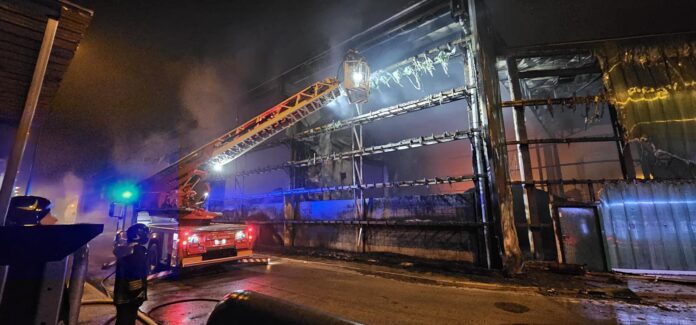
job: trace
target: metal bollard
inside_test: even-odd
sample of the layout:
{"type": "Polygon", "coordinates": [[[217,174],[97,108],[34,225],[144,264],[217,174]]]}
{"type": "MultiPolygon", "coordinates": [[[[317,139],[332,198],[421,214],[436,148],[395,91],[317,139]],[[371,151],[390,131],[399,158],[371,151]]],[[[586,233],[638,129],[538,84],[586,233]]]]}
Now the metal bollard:
{"type": "Polygon", "coordinates": [[[85,278],[87,273],[89,257],[89,245],[84,245],[73,254],[73,259],[68,291],[69,307],[69,314],[68,325],[77,325],[78,323],[79,315],[81,307],[81,300],[83,295],[85,278]]]}
{"type": "Polygon", "coordinates": [[[244,290],[240,290],[227,295],[222,301],[218,303],[207,320],[207,325],[219,325],[240,323],[263,324],[318,324],[327,325],[334,324],[338,325],[349,324],[359,324],[324,312],[313,308],[300,305],[252,291],[244,290]]]}

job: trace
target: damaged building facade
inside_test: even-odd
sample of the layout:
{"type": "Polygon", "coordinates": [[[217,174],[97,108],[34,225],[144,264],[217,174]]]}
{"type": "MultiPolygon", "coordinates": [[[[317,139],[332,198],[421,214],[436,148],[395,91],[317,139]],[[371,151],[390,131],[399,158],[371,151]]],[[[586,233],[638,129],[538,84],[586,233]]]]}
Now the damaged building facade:
{"type": "Polygon", "coordinates": [[[648,4],[633,10],[623,27],[606,23],[611,15],[621,12],[628,1],[606,4],[597,1],[564,7],[554,1],[533,1],[525,4],[506,1],[424,1],[417,3],[305,63],[281,79],[289,93],[313,81],[336,76],[341,57],[350,49],[358,50],[371,67],[369,102],[351,105],[343,96],[256,150],[234,161],[213,183],[208,208],[223,212],[226,220],[258,224],[260,246],[367,253],[391,253],[418,258],[463,262],[482,267],[519,271],[523,261],[536,260],[585,265],[590,270],[626,269],[696,271],[696,186],[693,182],[696,132],[696,38],[686,22],[674,22],[651,12],[648,4]],[[655,18],[649,28],[643,22],[645,17],[655,18]],[[604,8],[598,14],[592,4],[604,8]]]}

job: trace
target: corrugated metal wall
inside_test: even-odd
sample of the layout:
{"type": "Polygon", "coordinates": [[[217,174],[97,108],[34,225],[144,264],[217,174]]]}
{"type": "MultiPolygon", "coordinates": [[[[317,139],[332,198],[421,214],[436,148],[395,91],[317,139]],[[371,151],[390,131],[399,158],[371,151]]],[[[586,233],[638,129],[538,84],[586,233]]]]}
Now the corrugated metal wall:
{"type": "Polygon", "coordinates": [[[696,178],[696,41],[693,36],[645,41],[638,40],[625,43],[609,42],[595,53],[602,66],[604,83],[608,91],[609,99],[618,111],[621,124],[625,130],[625,139],[634,144],[633,156],[640,159],[641,169],[646,179],[696,178]]]}
{"type": "Polygon", "coordinates": [[[605,185],[600,197],[600,210],[606,242],[608,263],[611,268],[666,270],[696,270],[696,182],[653,182],[627,183],[619,182],[605,185]]]}

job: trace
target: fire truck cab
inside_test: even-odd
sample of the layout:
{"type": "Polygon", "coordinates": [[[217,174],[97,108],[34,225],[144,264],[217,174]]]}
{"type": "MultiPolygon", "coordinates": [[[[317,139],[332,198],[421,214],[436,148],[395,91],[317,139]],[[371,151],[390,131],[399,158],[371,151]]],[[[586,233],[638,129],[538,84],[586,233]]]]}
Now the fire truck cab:
{"type": "MultiPolygon", "coordinates": [[[[118,218],[123,224],[120,228],[125,229],[129,218],[131,224],[140,223],[147,225],[150,230],[150,237],[147,245],[148,249],[148,268],[151,274],[164,271],[171,271],[183,268],[236,261],[252,257],[256,231],[253,226],[247,224],[214,222],[221,214],[200,209],[145,209],[114,203],[110,212],[110,216],[118,218]],[[127,213],[133,217],[128,218],[127,213]]],[[[264,259],[254,258],[255,261],[267,261],[264,259]]]]}
{"type": "MultiPolygon", "coordinates": [[[[172,212],[161,211],[154,214],[149,214],[150,239],[148,245],[148,267],[151,273],[172,269],[182,268],[235,261],[249,257],[254,254],[252,250],[255,237],[254,227],[243,224],[215,223],[212,218],[189,219],[172,216],[172,212]]],[[[206,211],[200,214],[214,214],[206,211]]],[[[144,211],[138,213],[142,215],[144,211]]]]}

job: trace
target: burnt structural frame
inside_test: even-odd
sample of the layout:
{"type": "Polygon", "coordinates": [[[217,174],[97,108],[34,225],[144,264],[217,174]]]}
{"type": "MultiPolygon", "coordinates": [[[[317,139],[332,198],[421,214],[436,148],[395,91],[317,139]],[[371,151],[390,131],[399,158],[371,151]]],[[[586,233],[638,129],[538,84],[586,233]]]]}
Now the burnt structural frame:
{"type": "MultiPolygon", "coordinates": [[[[399,104],[363,114],[359,109],[355,117],[296,133],[291,140],[291,156],[296,158],[297,148],[292,144],[310,139],[319,134],[345,129],[351,129],[352,137],[360,133],[359,129],[363,124],[439,106],[464,99],[469,105],[467,111],[470,116],[478,116],[471,112],[471,95],[468,91],[477,86],[471,78],[475,76],[475,70],[466,67],[472,56],[468,52],[472,47],[468,36],[446,44],[466,51],[462,57],[468,82],[465,86],[434,94],[418,100],[399,104]]],[[[470,126],[470,130],[458,130],[437,135],[424,136],[402,140],[398,142],[364,148],[360,144],[358,149],[322,157],[290,161],[281,165],[264,167],[235,174],[238,177],[284,169],[289,169],[291,188],[297,184],[295,167],[311,165],[327,160],[353,159],[367,155],[400,150],[406,150],[424,146],[466,139],[479,144],[472,144],[472,150],[483,150],[481,135],[478,130],[470,126]]],[[[479,193],[489,193],[481,188],[486,182],[480,182],[487,177],[478,173],[468,176],[443,177],[426,180],[404,181],[400,186],[382,186],[383,183],[363,184],[360,178],[350,187],[333,187],[321,189],[295,190],[266,194],[270,196],[283,196],[285,220],[283,223],[286,235],[286,244],[292,245],[293,225],[304,221],[298,219],[297,212],[298,196],[305,192],[351,190],[358,194],[365,188],[382,188],[420,185],[449,184],[465,181],[474,181],[476,202],[488,201],[479,193]]],[[[476,254],[481,259],[476,262],[487,267],[492,267],[491,256],[497,254],[490,251],[489,238],[493,233],[483,214],[485,210],[477,205],[475,211],[480,222],[475,223],[479,233],[480,251],[476,254]]],[[[362,234],[368,224],[380,225],[372,221],[365,220],[360,226],[362,234]]],[[[483,153],[474,154],[472,159],[482,161],[483,153]]],[[[364,243],[360,244],[364,238],[363,235],[359,241],[358,251],[364,251],[364,243]]],[[[446,45],[440,45],[427,53],[446,45]]],[[[483,171],[485,167],[474,168],[483,171]]],[[[358,165],[354,162],[353,170],[358,165]]],[[[419,226],[427,226],[430,224],[422,224],[419,226]]],[[[398,67],[398,63],[391,66],[398,67]]],[[[354,196],[362,201],[359,196],[354,196]]]]}
{"type": "MultiPolygon", "coordinates": [[[[519,85],[525,79],[541,77],[561,76],[565,77],[602,72],[596,64],[589,67],[539,70],[522,73],[518,71],[517,59],[536,57],[549,58],[567,55],[591,53],[598,42],[586,42],[575,44],[552,44],[541,47],[510,49],[498,59],[505,62],[510,86],[511,100],[501,103],[502,107],[514,109],[513,122],[516,132],[516,138],[512,141],[506,141],[506,145],[516,145],[520,171],[525,170],[532,177],[521,177],[520,181],[508,181],[509,186],[519,185],[523,187],[525,195],[530,195],[537,186],[548,189],[555,185],[561,191],[564,185],[586,185],[589,200],[579,203],[595,206],[598,199],[595,194],[598,187],[608,182],[635,179],[634,167],[627,148],[622,127],[615,109],[604,93],[587,96],[541,98],[524,98],[519,85]],[[622,175],[621,179],[549,179],[534,179],[529,154],[529,144],[558,144],[589,143],[594,142],[616,142],[617,160],[622,175]],[[523,112],[531,107],[535,107],[550,111],[578,105],[593,105],[607,104],[612,132],[611,136],[562,137],[537,139],[530,139],[517,133],[518,129],[526,129],[526,123],[523,112]]],[[[531,252],[534,256],[534,246],[544,245],[548,247],[549,243],[541,243],[541,236],[537,235],[541,229],[551,228],[555,239],[556,261],[563,263],[565,259],[560,231],[558,211],[555,207],[566,202],[555,202],[555,196],[548,192],[551,224],[538,222],[540,207],[528,205],[525,199],[526,224],[517,224],[517,227],[526,228],[531,252]]]]}
{"type": "MultiPolygon", "coordinates": [[[[621,39],[543,45],[524,48],[497,47],[485,17],[483,0],[459,0],[465,8],[455,19],[459,19],[465,37],[455,45],[467,50],[462,57],[465,63],[467,82],[462,88],[467,95],[453,100],[466,99],[469,105],[470,122],[479,123],[471,127],[469,137],[472,148],[474,170],[470,180],[474,182],[476,191],[477,228],[481,233],[480,238],[485,241],[486,261],[480,264],[495,268],[502,267],[509,271],[519,270],[522,258],[516,234],[511,234],[517,227],[525,228],[531,246],[546,245],[551,243],[540,243],[534,234],[539,229],[553,227],[556,244],[557,260],[563,261],[558,245],[557,216],[554,211],[554,196],[549,192],[549,206],[530,207],[529,190],[536,188],[550,190],[554,187],[562,189],[565,185],[586,186],[589,198],[584,204],[595,204],[597,198],[595,193],[603,184],[620,179],[566,179],[560,174],[537,180],[532,173],[530,145],[541,144],[566,144],[600,142],[615,142],[623,181],[635,179],[631,158],[615,108],[608,104],[612,134],[607,136],[528,138],[521,128],[526,127],[523,114],[530,106],[541,106],[553,110],[563,106],[604,102],[608,100],[603,95],[557,98],[527,98],[511,86],[512,100],[503,102],[495,89],[498,85],[497,71],[494,67],[496,63],[514,61],[526,57],[547,57],[590,52],[603,42],[621,39]],[[521,185],[527,197],[525,201],[525,223],[515,224],[511,210],[512,202],[511,189],[512,185],[521,185]],[[515,110],[518,119],[513,122],[518,129],[513,140],[508,142],[504,135],[504,122],[496,114],[507,108],[515,110]],[[515,146],[515,154],[519,160],[519,170],[527,174],[519,181],[511,180],[507,157],[507,147],[515,146]],[[551,224],[542,224],[535,219],[534,213],[547,208],[551,210],[551,224]],[[516,239],[514,244],[508,243],[510,238],[516,239]]],[[[357,117],[297,133],[292,142],[305,141],[321,133],[343,129],[431,107],[439,107],[438,103],[421,103],[407,109],[409,102],[393,106],[384,116],[362,114],[357,117]]],[[[508,74],[517,76],[509,79],[511,85],[519,84],[520,79],[553,76],[571,77],[580,74],[593,74],[602,72],[597,66],[527,71],[514,71],[519,67],[508,65],[508,74]]],[[[241,176],[281,169],[294,169],[294,163],[301,160],[293,155],[293,160],[283,165],[266,167],[240,173],[241,176]]],[[[340,222],[321,220],[285,219],[282,224],[336,224],[340,222]]],[[[370,220],[340,221],[348,224],[377,225],[381,223],[370,220]]],[[[309,192],[322,189],[299,189],[281,195],[305,195],[309,192]]],[[[356,187],[324,189],[328,191],[350,191],[356,187]]],[[[350,157],[349,153],[337,153],[338,155],[350,157]]],[[[560,166],[556,152],[556,164],[560,166]]],[[[377,185],[363,184],[368,187],[377,185]]]]}

